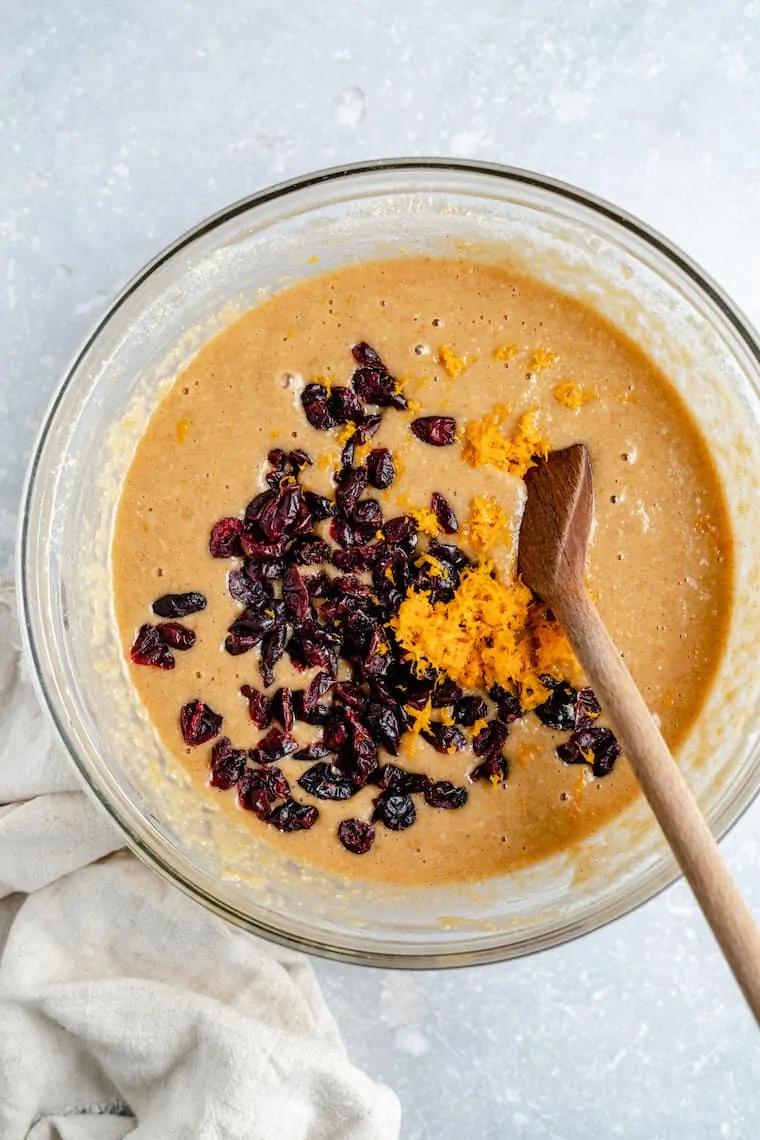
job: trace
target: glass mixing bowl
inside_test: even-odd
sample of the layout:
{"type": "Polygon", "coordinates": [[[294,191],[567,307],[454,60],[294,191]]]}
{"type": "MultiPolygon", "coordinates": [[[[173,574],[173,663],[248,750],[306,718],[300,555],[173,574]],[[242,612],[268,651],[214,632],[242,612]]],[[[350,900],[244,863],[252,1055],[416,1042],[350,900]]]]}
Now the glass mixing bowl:
{"type": "Polygon", "coordinates": [[[205,221],[163,252],[123,290],[79,353],[49,410],[31,467],[21,525],[19,575],[24,633],[39,693],[88,789],[106,810],[137,854],[189,895],[252,932],[314,953],[369,964],[406,967],[472,964],[506,958],[557,944],[629,911],[672,881],[677,871],[644,803],[638,803],[579,847],[512,875],[475,884],[428,888],[365,887],[308,871],[235,829],[163,751],[123,667],[112,611],[109,572],[111,537],[119,487],[150,412],[183,363],[212,335],[263,296],[295,279],[370,257],[430,254],[503,259],[596,306],[658,362],[687,400],[709,439],[728,494],[735,539],[735,606],[713,696],[679,753],[679,761],[714,831],[723,834],[749,803],[760,782],[757,735],[760,676],[755,664],[760,622],[760,499],[756,482],[760,464],[760,344],[744,318],[711,280],[666,240],[612,206],[571,187],[517,169],[448,160],[398,160],[363,164],[314,174],[253,195],[205,221]]]}

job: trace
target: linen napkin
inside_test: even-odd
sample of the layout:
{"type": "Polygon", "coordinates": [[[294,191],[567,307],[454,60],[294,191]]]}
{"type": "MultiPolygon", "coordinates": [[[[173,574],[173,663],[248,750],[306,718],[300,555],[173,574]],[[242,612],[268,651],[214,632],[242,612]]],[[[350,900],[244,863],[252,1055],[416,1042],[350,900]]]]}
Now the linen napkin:
{"type": "Polygon", "coordinates": [[[19,653],[13,589],[0,586],[0,1137],[4,1140],[231,1140],[391,1140],[398,1136],[400,1112],[396,1096],[351,1065],[307,959],[234,929],[168,885],[125,850],[113,825],[84,795],[37,702],[19,653]]]}

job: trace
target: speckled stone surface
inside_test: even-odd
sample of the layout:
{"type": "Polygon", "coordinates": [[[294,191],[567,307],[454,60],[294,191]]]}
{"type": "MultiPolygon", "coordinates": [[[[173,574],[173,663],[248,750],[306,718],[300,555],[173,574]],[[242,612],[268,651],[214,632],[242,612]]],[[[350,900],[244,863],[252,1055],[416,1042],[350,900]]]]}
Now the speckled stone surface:
{"type": "MultiPolygon", "coordinates": [[[[722,283],[757,324],[760,314],[760,1],[549,0],[354,0],[349,6],[317,0],[131,1],[3,4],[1,42],[0,321],[0,567],[10,567],[22,474],[45,406],[69,358],[114,293],[157,250],[206,214],[268,183],[329,164],[401,153],[467,156],[518,164],[578,183],[640,215],[680,244],[722,283]]],[[[400,974],[321,963],[316,966],[355,1061],[396,1088],[404,1104],[404,1140],[451,1138],[685,1140],[760,1136],[760,1054],[757,1032],[685,888],[680,884],[635,914],[575,944],[515,963],[450,973],[400,974]]],[[[760,914],[760,806],[753,807],[723,846],[751,903],[760,914]]]]}

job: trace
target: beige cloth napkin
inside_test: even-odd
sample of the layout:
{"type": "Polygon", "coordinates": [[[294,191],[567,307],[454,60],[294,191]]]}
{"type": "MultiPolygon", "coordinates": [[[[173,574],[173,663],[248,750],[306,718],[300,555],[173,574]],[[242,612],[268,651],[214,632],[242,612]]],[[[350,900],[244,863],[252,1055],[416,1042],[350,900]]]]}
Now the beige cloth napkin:
{"type": "Polygon", "coordinates": [[[301,955],[272,946],[232,928],[165,883],[124,850],[112,823],[79,791],[73,769],[53,737],[23,670],[11,588],[0,588],[0,1136],[4,1140],[232,1140],[393,1140],[398,1136],[400,1111],[395,1095],[351,1066],[308,961],[301,955]]]}

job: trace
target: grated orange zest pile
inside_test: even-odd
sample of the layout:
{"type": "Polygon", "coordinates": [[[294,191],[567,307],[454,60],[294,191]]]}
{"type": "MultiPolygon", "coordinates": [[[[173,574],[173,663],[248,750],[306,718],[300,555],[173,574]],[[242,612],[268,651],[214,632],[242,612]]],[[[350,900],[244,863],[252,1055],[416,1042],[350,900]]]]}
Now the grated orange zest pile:
{"type": "Polygon", "coordinates": [[[573,381],[566,380],[553,389],[554,399],[561,405],[571,410],[577,410],[587,403],[595,399],[597,395],[595,392],[585,388],[573,381]]]}
{"type": "Polygon", "coordinates": [[[493,354],[495,359],[500,362],[507,362],[513,358],[519,353],[520,349],[519,345],[515,344],[505,344],[496,347],[493,354]]]}
{"type": "Polygon", "coordinates": [[[492,563],[485,562],[462,574],[460,585],[452,601],[432,603],[427,593],[410,589],[391,625],[398,641],[420,672],[432,667],[445,673],[457,684],[466,688],[487,691],[494,683],[519,690],[524,708],[531,708],[547,699],[548,691],[538,678],[538,672],[551,672],[570,651],[564,639],[557,638],[555,630],[546,633],[543,625],[550,625],[527,587],[520,580],[508,585],[498,579],[492,563]],[[550,645],[557,659],[550,663],[550,645]]]}
{"type": "Polygon", "coordinates": [[[456,379],[464,371],[467,366],[468,362],[466,358],[458,356],[450,345],[442,344],[439,349],[437,359],[444,369],[450,379],[456,379]]]}
{"type": "Polygon", "coordinates": [[[543,371],[551,366],[559,358],[559,354],[550,351],[542,347],[538,347],[533,354],[529,367],[530,372],[538,372],[543,371]]]}
{"type": "Polygon", "coordinates": [[[513,541],[513,526],[511,517],[494,498],[476,496],[470,502],[468,519],[464,533],[465,537],[475,551],[482,556],[487,554],[496,547],[503,546],[510,547],[513,541]]]}
{"type": "Polygon", "coordinates": [[[431,537],[436,537],[440,529],[436,516],[431,508],[410,508],[405,512],[415,519],[417,523],[419,531],[431,537]]]}
{"type": "Polygon", "coordinates": [[[545,457],[549,450],[550,444],[541,434],[537,425],[537,409],[526,411],[519,418],[510,436],[505,433],[504,426],[510,415],[510,408],[503,404],[498,404],[478,420],[470,421],[465,425],[462,446],[462,457],[471,467],[489,464],[521,478],[535,462],[534,456],[545,457]]]}

